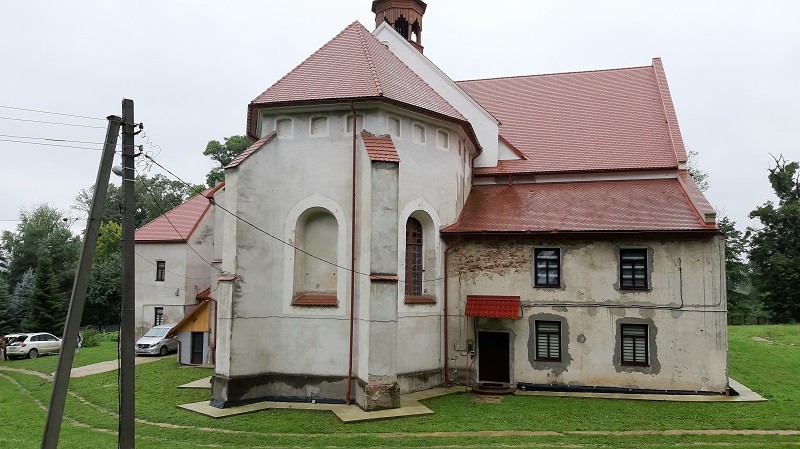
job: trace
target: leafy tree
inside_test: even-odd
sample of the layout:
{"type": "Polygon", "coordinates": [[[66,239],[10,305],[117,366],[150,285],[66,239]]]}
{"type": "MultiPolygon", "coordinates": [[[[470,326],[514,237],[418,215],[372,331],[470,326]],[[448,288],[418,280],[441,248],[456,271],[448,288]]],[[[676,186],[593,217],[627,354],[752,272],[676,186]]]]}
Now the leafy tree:
{"type": "Polygon", "coordinates": [[[800,321],[800,253],[800,176],[797,171],[800,166],[797,162],[787,162],[782,156],[775,159],[775,167],[770,169],[768,178],[778,199],[777,206],[770,201],[750,212],[750,218],[758,218],[763,226],[753,232],[750,256],[750,260],[753,270],[753,284],[774,321],[779,322],[800,321]]]}
{"type": "Polygon", "coordinates": [[[687,156],[687,170],[689,174],[693,179],[701,191],[706,191],[710,186],[709,177],[708,173],[698,167],[697,158],[699,156],[699,152],[690,150],[687,156]]]}
{"type": "Polygon", "coordinates": [[[10,309],[10,315],[13,327],[17,330],[21,330],[21,325],[28,316],[28,299],[33,288],[34,280],[34,270],[31,268],[23,274],[21,279],[14,288],[11,298],[10,309]]]}
{"type": "Polygon", "coordinates": [[[87,299],[82,322],[86,324],[102,325],[119,322],[119,318],[122,290],[122,269],[121,246],[122,226],[111,221],[100,225],[100,235],[98,240],[87,292],[87,299]]]}
{"type": "MultiPolygon", "coordinates": [[[[171,180],[162,174],[157,174],[151,177],[144,175],[135,176],[134,189],[135,205],[135,226],[138,228],[184,202],[195,194],[203,190],[202,186],[188,186],[177,180],[171,180]]],[[[100,220],[104,223],[112,221],[121,225],[122,221],[123,188],[114,184],[109,184],[107,192],[106,204],[100,220]]],[[[87,215],[90,210],[94,186],[87,189],[82,189],[78,194],[73,208],[87,215]]]]}
{"type": "Polygon", "coordinates": [[[3,335],[11,332],[13,325],[11,314],[11,297],[9,291],[8,285],[4,277],[0,275],[0,338],[3,335]]]}
{"type": "Polygon", "coordinates": [[[87,298],[82,321],[84,325],[88,324],[105,325],[119,322],[122,290],[122,260],[120,252],[115,252],[94,261],[87,291],[87,298]]]}
{"type": "Polygon", "coordinates": [[[224,168],[254,142],[246,136],[234,135],[223,139],[224,143],[215,140],[209,141],[202,155],[208,156],[220,166],[216,166],[206,175],[206,182],[209,187],[213,187],[216,183],[224,180],[224,168]]]}
{"type": "Polygon", "coordinates": [[[4,231],[1,238],[3,251],[8,255],[7,279],[10,285],[16,286],[26,271],[37,265],[42,254],[48,253],[52,271],[59,290],[64,293],[71,290],[80,248],[80,239],[72,234],[66,221],[62,218],[63,214],[57,209],[48,205],[39,205],[31,211],[22,210],[16,232],[4,231]]]}
{"type": "Polygon", "coordinates": [[[727,217],[723,217],[718,221],[718,226],[725,239],[726,277],[727,295],[729,316],[736,322],[744,322],[747,318],[761,314],[760,305],[752,293],[749,264],[745,261],[751,231],[743,232],[735,228],[736,223],[727,217]]]}
{"type": "Polygon", "coordinates": [[[39,331],[50,332],[58,335],[62,334],[67,308],[67,295],[59,291],[57,280],[53,273],[52,266],[49,260],[49,255],[44,253],[35,271],[34,286],[28,299],[29,313],[23,324],[25,330],[31,332],[39,331]]]}

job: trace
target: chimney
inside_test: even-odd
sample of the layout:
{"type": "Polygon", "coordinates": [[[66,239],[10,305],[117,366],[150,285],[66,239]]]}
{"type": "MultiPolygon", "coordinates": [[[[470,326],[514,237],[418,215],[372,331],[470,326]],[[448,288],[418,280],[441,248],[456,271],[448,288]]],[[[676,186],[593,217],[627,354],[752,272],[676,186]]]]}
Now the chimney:
{"type": "Polygon", "coordinates": [[[372,4],[372,10],[376,15],[376,28],[383,22],[387,22],[391,26],[403,37],[411,43],[418,51],[423,52],[422,37],[422,19],[427,6],[422,0],[375,0],[372,4]]]}

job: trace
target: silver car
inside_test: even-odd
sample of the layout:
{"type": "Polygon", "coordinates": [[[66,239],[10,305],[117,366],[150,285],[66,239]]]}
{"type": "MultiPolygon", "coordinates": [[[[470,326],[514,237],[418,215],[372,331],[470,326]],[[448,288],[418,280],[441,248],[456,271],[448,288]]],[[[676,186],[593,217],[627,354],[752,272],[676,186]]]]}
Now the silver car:
{"type": "Polygon", "coordinates": [[[177,351],[178,341],[173,338],[167,338],[168,333],[174,326],[174,324],[168,324],[164,325],[159,325],[152,328],[141,338],[136,343],[136,355],[158,355],[165,356],[170,352],[177,351]]]}
{"type": "Polygon", "coordinates": [[[59,352],[61,347],[61,339],[49,333],[37,332],[39,333],[29,333],[11,334],[6,336],[6,353],[9,358],[21,358],[26,357],[33,359],[42,354],[54,354],[59,352]]]}

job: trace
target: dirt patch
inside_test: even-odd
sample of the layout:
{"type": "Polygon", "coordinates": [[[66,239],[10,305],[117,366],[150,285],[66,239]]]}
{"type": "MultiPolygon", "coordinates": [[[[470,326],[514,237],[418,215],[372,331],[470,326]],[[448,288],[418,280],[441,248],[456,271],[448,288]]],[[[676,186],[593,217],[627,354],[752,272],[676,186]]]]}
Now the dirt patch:
{"type": "Polygon", "coordinates": [[[503,398],[502,396],[488,395],[475,394],[471,397],[470,401],[474,403],[496,404],[500,404],[503,398]]]}
{"type": "Polygon", "coordinates": [[[758,336],[754,336],[753,335],[752,340],[759,342],[770,344],[774,344],[774,341],[758,336]]]}

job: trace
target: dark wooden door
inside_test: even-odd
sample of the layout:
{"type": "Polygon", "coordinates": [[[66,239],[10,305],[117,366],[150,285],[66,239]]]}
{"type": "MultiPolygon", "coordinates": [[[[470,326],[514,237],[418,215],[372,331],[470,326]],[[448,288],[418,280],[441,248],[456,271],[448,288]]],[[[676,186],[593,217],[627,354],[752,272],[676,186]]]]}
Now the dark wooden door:
{"type": "Polygon", "coordinates": [[[479,331],[478,336],[478,379],[482,382],[510,383],[510,334],[506,332],[497,332],[479,331]]]}
{"type": "Polygon", "coordinates": [[[203,364],[203,348],[204,332],[191,332],[191,348],[190,363],[198,365],[203,364]]]}

